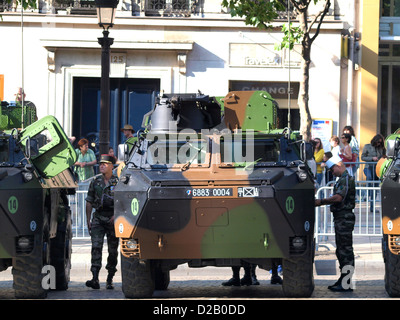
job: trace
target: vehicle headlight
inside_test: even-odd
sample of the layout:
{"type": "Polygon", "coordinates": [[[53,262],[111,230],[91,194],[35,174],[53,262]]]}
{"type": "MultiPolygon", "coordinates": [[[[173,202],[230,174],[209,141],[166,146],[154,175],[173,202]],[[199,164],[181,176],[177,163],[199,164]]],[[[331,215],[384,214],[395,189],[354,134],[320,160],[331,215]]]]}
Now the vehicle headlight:
{"type": "Polygon", "coordinates": [[[292,239],[292,244],[294,248],[300,248],[304,246],[304,240],[300,237],[296,237],[292,239]]]}
{"type": "Polygon", "coordinates": [[[136,240],[135,239],[131,239],[127,241],[126,242],[126,247],[130,249],[136,249],[138,248],[138,244],[136,240]]]}
{"type": "Polygon", "coordinates": [[[23,172],[22,175],[25,182],[28,182],[32,180],[33,178],[33,173],[31,172],[23,172]]]}
{"type": "Polygon", "coordinates": [[[300,182],[304,182],[307,178],[307,172],[305,171],[298,171],[297,173],[298,179],[299,177],[300,182]]]}

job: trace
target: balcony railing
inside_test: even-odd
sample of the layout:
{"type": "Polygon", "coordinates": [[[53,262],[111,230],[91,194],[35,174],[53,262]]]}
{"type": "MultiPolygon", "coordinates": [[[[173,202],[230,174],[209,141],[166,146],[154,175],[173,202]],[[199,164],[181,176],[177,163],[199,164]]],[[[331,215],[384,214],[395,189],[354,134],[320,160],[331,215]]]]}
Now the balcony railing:
{"type": "Polygon", "coordinates": [[[96,15],[96,10],[95,1],[93,0],[53,0],[52,2],[52,6],[55,10],[56,13],[61,10],[65,10],[70,14],[96,15]]]}
{"type": "MultiPolygon", "coordinates": [[[[70,14],[96,15],[96,9],[94,0],[48,0],[46,1],[37,1],[37,8],[39,13],[49,13],[47,12],[57,13],[60,11],[65,11],[70,14]]],[[[9,3],[4,0],[0,0],[0,12],[8,12],[19,11],[15,2],[9,3]]]]}
{"type": "MultiPolygon", "coordinates": [[[[207,6],[207,0],[121,0],[116,10],[131,14],[134,16],[140,15],[153,16],[159,16],[186,17],[206,12],[208,14],[220,14],[227,13],[229,16],[229,10],[227,11],[221,7],[219,10],[214,7],[209,12],[207,6]]],[[[38,13],[60,13],[62,10],[68,14],[96,15],[95,0],[38,0],[38,13]]],[[[4,0],[0,0],[0,12],[15,11],[16,3],[10,4],[4,0]]],[[[287,20],[287,11],[278,12],[277,20],[287,20]]],[[[291,19],[296,20],[296,12],[291,8],[290,13],[291,19]]],[[[286,7],[288,0],[281,0],[286,7]]],[[[334,16],[333,11],[327,15],[334,16]]]]}
{"type": "Polygon", "coordinates": [[[144,15],[167,16],[190,16],[195,8],[196,1],[190,0],[147,0],[145,1],[140,1],[141,7],[141,11],[146,13],[144,15]]]}

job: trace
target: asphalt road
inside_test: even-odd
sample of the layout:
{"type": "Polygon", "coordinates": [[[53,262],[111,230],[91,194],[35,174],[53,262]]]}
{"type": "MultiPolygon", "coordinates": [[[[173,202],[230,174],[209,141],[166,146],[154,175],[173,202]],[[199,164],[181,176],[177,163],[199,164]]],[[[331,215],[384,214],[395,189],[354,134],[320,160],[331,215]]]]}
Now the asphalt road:
{"type": "MultiPolygon", "coordinates": [[[[384,286],[384,267],[379,239],[372,238],[355,240],[356,271],[353,277],[354,291],[345,293],[334,293],[326,288],[339,278],[336,273],[338,269],[333,245],[328,243],[316,253],[314,278],[316,286],[311,297],[302,299],[288,299],[284,296],[281,285],[271,285],[269,272],[258,268],[256,273],[260,282],[260,286],[224,287],[220,284],[231,277],[231,269],[214,267],[196,268],[189,268],[185,265],[181,265],[170,273],[171,280],[168,289],[164,291],[155,291],[152,298],[140,300],[125,299],[122,289],[120,267],[114,279],[115,290],[107,290],[105,286],[106,272],[103,268],[100,274],[101,286],[100,291],[85,287],[85,281],[91,278],[90,267],[90,242],[86,240],[74,241],[71,277],[68,291],[50,291],[46,300],[21,301],[14,298],[11,269],[0,273],[0,308],[7,308],[30,316],[32,312],[37,312],[50,307],[66,315],[92,318],[98,315],[102,320],[111,310],[118,317],[128,317],[130,312],[135,317],[140,312],[140,318],[151,319],[198,319],[230,315],[230,319],[258,319],[261,314],[268,316],[269,310],[278,310],[286,316],[300,317],[306,314],[321,315],[321,309],[327,315],[334,316],[345,310],[345,317],[365,315],[372,309],[385,310],[396,308],[399,300],[388,296],[384,286]],[[343,303],[346,309],[341,309],[343,303]],[[390,304],[382,307],[381,304],[390,304]]],[[[107,252],[104,247],[103,262],[105,267],[107,252]]]]}
{"type": "Polygon", "coordinates": [[[125,299],[122,290],[120,272],[115,275],[115,290],[107,290],[105,286],[106,274],[104,270],[100,273],[101,286],[100,291],[85,287],[85,281],[90,278],[89,272],[81,269],[71,269],[71,280],[67,291],[50,291],[46,300],[21,301],[14,298],[11,270],[0,273],[0,307],[18,311],[19,315],[23,314],[30,316],[32,311],[38,312],[42,310],[56,310],[63,314],[78,318],[94,317],[104,319],[104,315],[110,312],[126,316],[140,313],[140,318],[147,320],[152,319],[202,319],[212,317],[227,316],[231,319],[258,319],[260,314],[264,314],[270,310],[278,310],[287,316],[296,317],[303,313],[319,314],[323,310],[334,315],[339,310],[346,310],[346,317],[350,315],[358,316],[368,314],[369,308],[379,308],[381,303],[390,303],[389,308],[397,308],[392,303],[398,303],[398,299],[390,298],[385,291],[383,275],[379,272],[375,272],[371,275],[354,275],[353,282],[355,287],[353,292],[341,293],[333,293],[326,287],[336,281],[338,275],[321,275],[315,274],[315,290],[310,298],[300,299],[288,299],[284,296],[281,285],[270,285],[270,274],[264,270],[257,269],[258,278],[260,282],[260,286],[225,287],[221,286],[221,282],[230,278],[231,274],[230,268],[219,268],[209,267],[196,269],[179,266],[177,270],[171,271],[171,281],[167,291],[155,291],[151,299],[139,300],[125,299]],[[340,309],[343,305],[346,309],[340,309]],[[358,304],[361,300],[362,305],[358,304]]]}
{"type": "MultiPolygon", "coordinates": [[[[229,268],[218,268],[208,267],[195,270],[180,265],[177,270],[171,271],[171,281],[167,291],[155,291],[152,300],[169,299],[192,299],[196,300],[213,299],[242,299],[246,300],[259,299],[286,299],[280,285],[271,285],[269,272],[257,268],[258,278],[260,282],[260,286],[225,287],[221,286],[221,282],[230,278],[231,273],[229,268]]],[[[368,276],[364,275],[354,276],[354,292],[342,293],[333,293],[326,287],[336,281],[337,275],[315,275],[315,289],[311,297],[307,299],[378,299],[392,299],[385,292],[383,274],[375,274],[368,276]]],[[[69,289],[65,291],[50,291],[46,300],[110,300],[118,300],[125,299],[122,290],[119,271],[114,280],[115,290],[106,290],[105,285],[106,274],[103,270],[99,279],[102,281],[100,291],[85,287],[85,281],[90,278],[89,272],[72,269],[69,289]]],[[[0,284],[0,299],[14,299],[14,292],[12,288],[12,280],[11,271],[7,270],[3,272],[0,284]]]]}

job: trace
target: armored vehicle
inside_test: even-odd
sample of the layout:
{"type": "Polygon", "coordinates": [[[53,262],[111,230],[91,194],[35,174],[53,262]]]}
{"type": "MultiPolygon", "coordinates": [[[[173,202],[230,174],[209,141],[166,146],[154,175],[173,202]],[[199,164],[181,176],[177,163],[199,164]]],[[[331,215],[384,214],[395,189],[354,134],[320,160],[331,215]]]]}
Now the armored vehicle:
{"type": "Polygon", "coordinates": [[[217,266],[221,267],[242,266],[247,263],[255,264],[264,269],[270,270],[273,258],[283,262],[283,292],[290,297],[309,297],[314,290],[313,271],[314,247],[314,181],[305,160],[303,144],[299,135],[287,129],[277,129],[277,105],[268,93],[263,91],[237,91],[228,93],[223,99],[200,94],[166,95],[160,96],[149,116],[148,131],[138,134],[139,139],[127,158],[125,168],[121,171],[120,180],[115,189],[115,204],[114,211],[116,235],[120,238],[122,286],[125,296],[131,298],[150,297],[154,290],[167,289],[169,282],[169,272],[181,264],[187,263],[189,267],[217,266]]]}
{"type": "MultiPolygon", "coordinates": [[[[15,294],[16,298],[42,298],[46,297],[48,289],[64,290],[68,288],[69,274],[71,263],[71,218],[68,202],[67,195],[75,193],[76,182],[69,168],[76,160],[76,154],[58,121],[53,116],[48,116],[36,121],[36,116],[32,118],[32,123],[23,130],[16,129],[21,125],[21,108],[17,106],[10,106],[2,101],[0,117],[0,272],[12,267],[15,294]]],[[[30,113],[30,109],[24,111],[30,113]]]]}
{"type": "Polygon", "coordinates": [[[387,137],[385,143],[387,151],[387,158],[380,159],[376,168],[376,172],[381,180],[382,229],[383,233],[382,246],[383,257],[385,265],[385,288],[389,295],[393,297],[400,297],[400,211],[400,198],[399,200],[400,189],[400,128],[395,133],[387,137]]]}

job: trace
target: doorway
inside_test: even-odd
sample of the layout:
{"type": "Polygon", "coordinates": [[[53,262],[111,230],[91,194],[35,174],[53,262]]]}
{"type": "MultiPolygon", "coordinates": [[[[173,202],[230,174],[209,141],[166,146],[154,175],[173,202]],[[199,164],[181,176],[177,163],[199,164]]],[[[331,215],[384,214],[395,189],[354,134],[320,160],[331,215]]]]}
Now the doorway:
{"type": "MultiPolygon", "coordinates": [[[[143,116],[154,107],[155,100],[160,90],[160,79],[150,79],[110,78],[110,146],[116,151],[118,144],[125,142],[124,137],[120,129],[126,124],[131,124],[136,132],[142,128],[142,124],[143,116]]],[[[72,135],[76,137],[76,143],[80,138],[85,138],[89,140],[89,145],[95,152],[98,157],[98,134],[100,127],[100,78],[86,77],[74,77],[73,82],[72,131],[72,135]]]]}
{"type": "Polygon", "coordinates": [[[380,116],[380,133],[385,137],[393,133],[396,129],[400,128],[400,92],[398,89],[400,86],[400,62],[381,62],[379,70],[379,100],[378,104],[380,108],[379,112],[380,116]]]}

